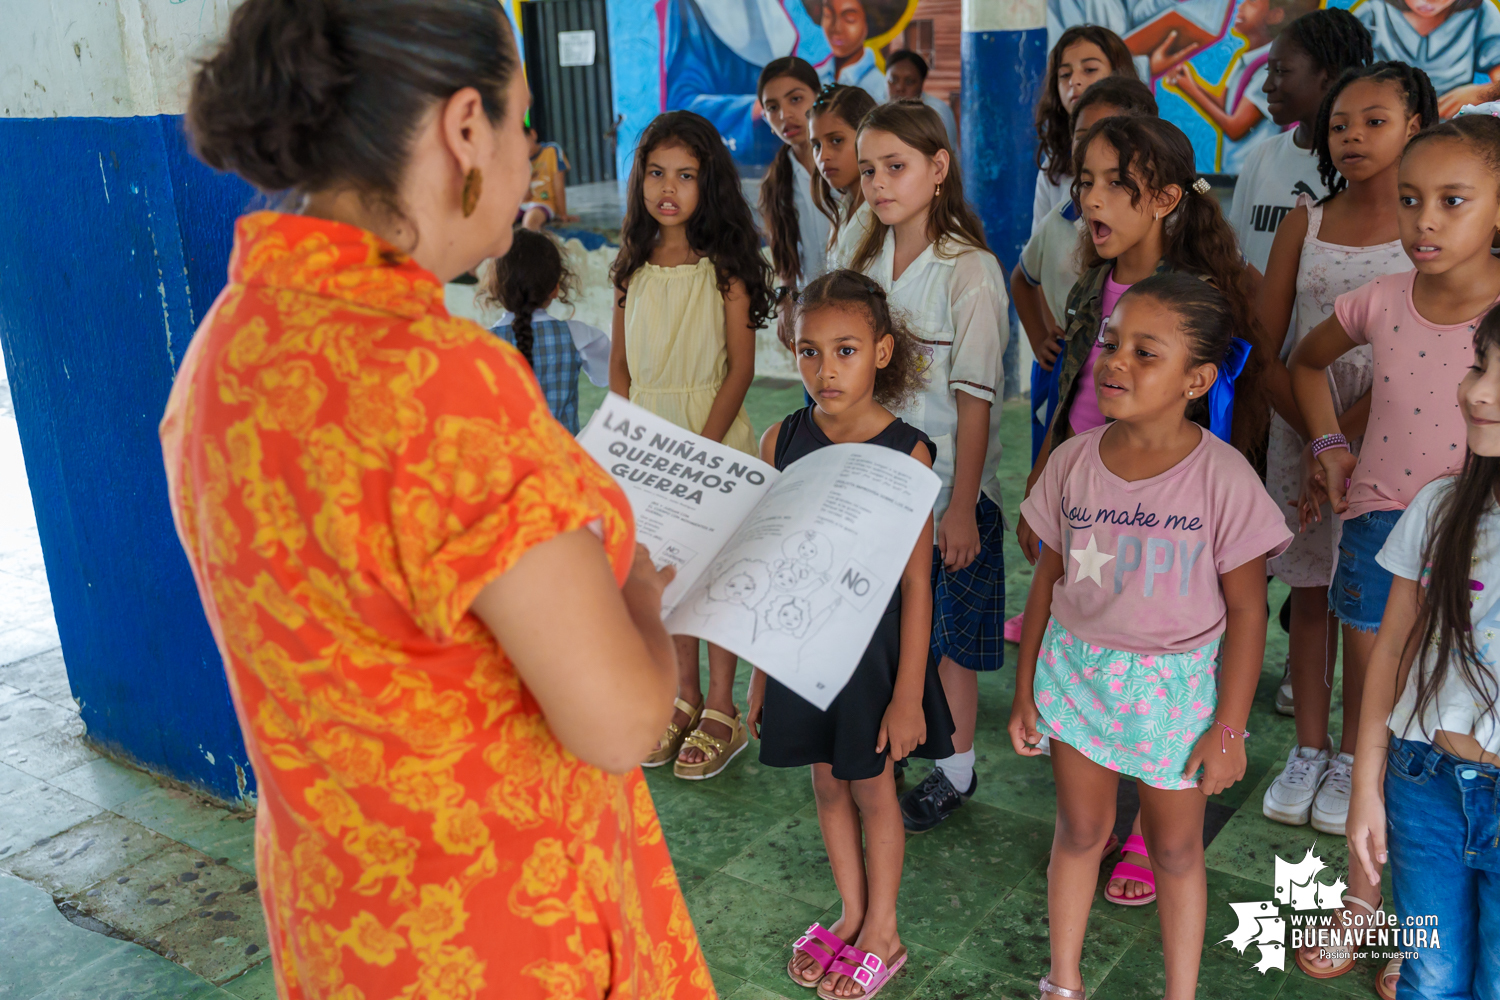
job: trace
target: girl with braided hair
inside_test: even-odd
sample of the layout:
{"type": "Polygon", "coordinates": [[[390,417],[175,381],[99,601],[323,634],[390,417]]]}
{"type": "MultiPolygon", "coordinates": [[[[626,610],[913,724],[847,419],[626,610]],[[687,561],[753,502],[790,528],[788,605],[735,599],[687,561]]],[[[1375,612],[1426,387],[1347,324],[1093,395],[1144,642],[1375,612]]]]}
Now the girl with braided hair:
{"type": "Polygon", "coordinates": [[[568,303],[576,277],[568,268],[561,248],[551,235],[518,226],[507,254],[496,261],[480,299],[502,306],[508,313],[490,330],[519,350],[537,378],[553,416],[576,436],[579,429],[578,410],[579,374],[583,371],[595,386],[608,386],[610,339],[606,332],[576,319],[557,319],[546,311],[555,302],[568,303]]]}
{"type": "MultiPolygon", "coordinates": [[[[1425,73],[1404,63],[1380,62],[1344,72],[1325,98],[1314,127],[1314,145],[1326,186],[1334,193],[1316,204],[1305,195],[1279,227],[1259,299],[1262,328],[1281,331],[1294,319],[1286,347],[1292,347],[1333,312],[1335,299],[1378,277],[1406,272],[1411,266],[1400,239],[1397,173],[1405,143],[1437,115],[1437,97],[1425,73]]],[[[1291,588],[1288,668],[1296,709],[1297,740],[1284,768],[1263,795],[1263,814],[1274,821],[1343,834],[1352,770],[1362,673],[1359,662],[1347,658],[1343,678],[1345,710],[1339,747],[1329,740],[1331,681],[1338,642],[1337,620],[1329,610],[1328,587],[1333,575],[1336,539],[1331,518],[1300,526],[1299,507],[1314,504],[1303,482],[1318,471],[1307,442],[1307,426],[1291,394],[1290,377],[1277,351],[1268,352],[1267,390],[1274,409],[1267,458],[1267,487],[1293,531],[1302,529],[1287,550],[1267,564],[1270,571],[1291,588]]],[[[1356,451],[1369,414],[1373,356],[1366,344],[1337,359],[1328,370],[1340,427],[1356,451]]],[[[1296,963],[1313,978],[1328,978],[1352,970],[1355,961],[1348,950],[1299,948],[1296,963]]],[[[1381,904],[1380,886],[1366,883],[1353,866],[1341,920],[1381,904]]]]}
{"type": "Polygon", "coordinates": [[[1312,147],[1312,126],[1326,92],[1346,69],[1367,65],[1372,59],[1371,37],[1355,17],[1341,9],[1316,10],[1290,22],[1271,43],[1265,59],[1263,85],[1248,88],[1247,99],[1259,102],[1276,127],[1271,135],[1246,151],[1237,170],[1239,174],[1229,218],[1248,262],[1264,273],[1278,223],[1293,209],[1300,194],[1322,197],[1326,192],[1312,147]]]}

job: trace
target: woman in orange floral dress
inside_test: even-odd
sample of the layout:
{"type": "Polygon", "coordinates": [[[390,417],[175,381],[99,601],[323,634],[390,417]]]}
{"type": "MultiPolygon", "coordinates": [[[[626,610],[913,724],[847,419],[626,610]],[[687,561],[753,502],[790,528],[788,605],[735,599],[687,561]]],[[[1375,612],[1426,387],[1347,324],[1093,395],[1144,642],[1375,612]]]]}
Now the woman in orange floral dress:
{"type": "Polygon", "coordinates": [[[228,281],[183,360],[160,431],[176,523],[223,657],[259,788],[256,859],[280,997],[339,1000],[525,1000],[711,998],[714,993],[639,764],[665,727],[675,687],[673,648],[658,618],[666,575],[638,556],[626,499],[553,419],[524,360],[500,340],[443,308],[444,282],[503,252],[530,173],[521,122],[528,100],[509,25],[495,0],[246,0],[194,82],[188,124],[200,157],[299,203],[302,214],[255,213],[239,220],[228,281]]]}

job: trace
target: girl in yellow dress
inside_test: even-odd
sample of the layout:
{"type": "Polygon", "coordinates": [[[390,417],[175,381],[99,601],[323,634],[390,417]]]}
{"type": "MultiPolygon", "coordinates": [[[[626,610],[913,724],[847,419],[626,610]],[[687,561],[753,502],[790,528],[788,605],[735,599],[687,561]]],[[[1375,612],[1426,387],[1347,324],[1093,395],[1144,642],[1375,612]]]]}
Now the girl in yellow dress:
{"type": "MultiPolygon", "coordinates": [[[[659,115],[642,133],[631,174],[620,249],[610,275],[619,294],[614,309],[610,389],[682,427],[753,455],[757,450],[743,402],[754,375],[755,333],[775,311],[770,271],[761,253],[759,236],[727,148],[711,123],[694,112],[676,111],[659,115]]],[[[710,687],[705,699],[699,679],[699,639],[678,636],[679,688],[675,713],[647,768],[674,760],[675,775],[695,781],[717,775],[747,745],[748,737],[732,698],[737,659],[731,651],[709,644],[710,687]]]]}

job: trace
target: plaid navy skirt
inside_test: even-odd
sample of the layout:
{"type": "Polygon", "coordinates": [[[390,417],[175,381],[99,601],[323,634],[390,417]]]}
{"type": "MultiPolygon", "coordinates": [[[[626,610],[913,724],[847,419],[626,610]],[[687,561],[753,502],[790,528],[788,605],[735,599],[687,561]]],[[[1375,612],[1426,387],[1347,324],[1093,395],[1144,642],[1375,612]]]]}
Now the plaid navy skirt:
{"type": "Polygon", "coordinates": [[[975,560],[962,570],[949,572],[944,566],[940,550],[935,545],[932,577],[934,597],[931,654],[938,663],[945,655],[970,670],[985,671],[999,669],[1004,663],[1005,579],[1003,553],[1005,527],[1001,508],[982,492],[976,507],[976,520],[982,548],[975,560]]]}

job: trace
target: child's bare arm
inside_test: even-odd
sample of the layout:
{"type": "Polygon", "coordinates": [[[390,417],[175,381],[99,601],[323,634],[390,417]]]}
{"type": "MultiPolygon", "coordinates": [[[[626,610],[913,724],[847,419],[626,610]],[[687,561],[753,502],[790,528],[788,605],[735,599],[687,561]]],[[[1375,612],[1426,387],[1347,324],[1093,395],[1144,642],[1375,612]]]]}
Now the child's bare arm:
{"type": "Polygon", "coordinates": [[[614,393],[629,399],[631,381],[626,354],[625,319],[624,307],[622,303],[625,293],[614,287],[611,291],[615,298],[612,314],[609,388],[614,393]]]}
{"type": "Polygon", "coordinates": [[[1012,271],[1010,286],[1011,296],[1024,331],[1035,355],[1045,371],[1050,371],[1058,353],[1058,343],[1050,337],[1051,329],[1044,317],[1046,306],[1040,286],[1032,285],[1019,263],[1012,271]]]}
{"type": "MultiPolygon", "coordinates": [[[[922,700],[931,634],[932,598],[930,579],[933,523],[930,514],[904,569],[900,584],[902,597],[898,670],[891,703],[883,718],[876,749],[877,754],[888,746],[891,760],[902,760],[926,739],[925,718],[922,708],[922,700]]],[[[911,455],[931,467],[930,453],[924,444],[918,444],[911,455]]]]}
{"type": "MultiPolygon", "coordinates": [[[[1341,432],[1325,371],[1334,361],[1357,346],[1345,330],[1337,316],[1331,316],[1312,329],[1294,349],[1288,361],[1293,395],[1305,422],[1310,440],[1341,432]]],[[[1349,450],[1339,448],[1326,450],[1317,457],[1327,476],[1326,488],[1334,513],[1342,513],[1347,507],[1344,481],[1352,475],[1357,460],[1349,450]]]]}
{"type": "Polygon", "coordinates": [[[749,311],[750,303],[749,296],[743,284],[737,280],[731,284],[729,292],[724,296],[725,328],[728,362],[725,379],[717,393],[702,431],[703,436],[716,441],[722,441],[742,407],[754,376],[755,330],[750,324],[749,311]]]}
{"type": "Polygon", "coordinates": [[[1301,249],[1307,233],[1308,213],[1304,208],[1295,208],[1286,217],[1277,229],[1259,296],[1251,300],[1258,303],[1257,315],[1265,338],[1265,386],[1272,408],[1305,440],[1307,429],[1292,393],[1290,375],[1280,356],[1287,334],[1296,294],[1296,281],[1300,265],[1301,249]]]}
{"type": "Polygon", "coordinates": [[[1238,732],[1244,732],[1262,667],[1267,623],[1265,555],[1261,555],[1220,576],[1226,607],[1226,626],[1220,645],[1218,700],[1214,725],[1200,738],[1186,764],[1184,775],[1191,776],[1202,764],[1204,772],[1199,788],[1204,795],[1216,795],[1244,777],[1247,764],[1244,740],[1233,736],[1216,723],[1222,723],[1238,732]]]}
{"type": "Polygon", "coordinates": [[[1390,734],[1387,722],[1400,692],[1404,689],[1417,646],[1407,641],[1422,611],[1423,590],[1417,581],[1395,575],[1365,677],[1347,828],[1351,865],[1358,863],[1373,884],[1380,883],[1379,871],[1386,858],[1386,823],[1383,788],[1390,734]]]}
{"type": "Polygon", "coordinates": [[[982,484],[981,479],[988,446],[991,403],[959,389],[955,394],[958,418],[954,441],[954,481],[950,502],[938,530],[937,543],[948,570],[961,570],[977,559],[981,547],[975,510],[982,484]]]}
{"type": "Polygon", "coordinates": [[[1064,575],[1065,567],[1060,553],[1043,544],[1029,590],[1023,621],[1012,710],[1008,729],[1015,751],[1020,755],[1035,756],[1040,754],[1039,714],[1036,708],[1033,693],[1036,664],[1045,630],[1050,620],[1050,605],[1055,584],[1064,575]]]}

